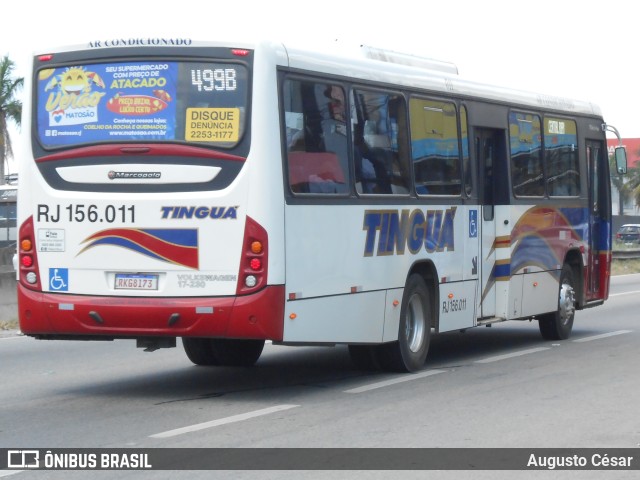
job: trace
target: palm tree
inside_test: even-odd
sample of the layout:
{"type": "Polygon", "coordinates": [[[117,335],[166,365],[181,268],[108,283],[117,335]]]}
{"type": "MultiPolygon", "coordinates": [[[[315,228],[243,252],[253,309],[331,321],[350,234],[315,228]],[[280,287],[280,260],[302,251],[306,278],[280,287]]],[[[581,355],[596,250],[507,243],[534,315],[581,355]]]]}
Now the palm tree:
{"type": "Polygon", "coordinates": [[[0,61],[0,185],[5,183],[5,162],[13,155],[11,139],[8,130],[8,121],[12,120],[17,126],[21,125],[22,102],[15,98],[18,92],[22,87],[24,82],[23,78],[12,79],[12,73],[15,67],[14,63],[6,54],[0,61]]]}
{"type": "MultiPolygon", "coordinates": [[[[613,184],[618,190],[620,197],[620,210],[619,215],[623,215],[622,205],[630,198],[634,200],[636,207],[640,207],[640,166],[630,166],[627,170],[626,174],[622,175],[612,174],[611,179],[613,184]]],[[[615,172],[615,161],[612,156],[609,163],[612,167],[612,172],[615,172]]],[[[640,151],[638,151],[635,156],[640,156],[640,151]]]]}
{"type": "Polygon", "coordinates": [[[629,168],[627,174],[628,180],[625,185],[630,194],[633,198],[637,207],[640,207],[640,168],[629,168]]]}

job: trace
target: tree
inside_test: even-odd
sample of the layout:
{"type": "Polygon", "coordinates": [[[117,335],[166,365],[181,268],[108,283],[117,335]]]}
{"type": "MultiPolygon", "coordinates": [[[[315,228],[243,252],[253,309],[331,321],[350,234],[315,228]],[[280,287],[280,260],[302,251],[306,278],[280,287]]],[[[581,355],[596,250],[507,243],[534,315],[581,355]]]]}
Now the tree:
{"type": "Polygon", "coordinates": [[[8,129],[8,121],[12,121],[19,127],[21,122],[22,104],[16,97],[24,82],[23,78],[12,79],[12,74],[15,67],[14,63],[6,54],[0,61],[0,185],[5,183],[5,162],[7,162],[8,158],[13,156],[12,144],[8,129]]]}
{"type": "MultiPolygon", "coordinates": [[[[619,215],[623,215],[623,205],[627,199],[632,198],[634,201],[636,206],[640,208],[640,164],[628,167],[626,174],[622,175],[615,173],[615,159],[612,154],[609,159],[610,163],[610,169],[612,173],[611,177],[612,183],[618,190],[620,197],[620,208],[619,215]]],[[[640,149],[634,153],[636,158],[640,156],[640,149]]]]}
{"type": "Polygon", "coordinates": [[[629,168],[627,172],[627,176],[628,180],[625,186],[632,196],[635,202],[636,206],[640,207],[640,168],[629,168]]]}

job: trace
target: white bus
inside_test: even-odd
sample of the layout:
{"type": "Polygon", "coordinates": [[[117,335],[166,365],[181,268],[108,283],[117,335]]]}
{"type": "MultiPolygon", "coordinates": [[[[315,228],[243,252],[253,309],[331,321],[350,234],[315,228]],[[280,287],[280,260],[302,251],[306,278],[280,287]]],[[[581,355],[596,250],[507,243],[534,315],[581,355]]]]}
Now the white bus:
{"type": "Polygon", "coordinates": [[[278,43],[202,43],[180,38],[108,39],[79,47],[46,51],[34,57],[24,124],[29,157],[21,159],[19,217],[19,314],[21,331],[38,339],[134,339],[147,350],[174,346],[180,336],[188,357],[198,365],[252,365],[258,360],[266,340],[289,345],[347,344],[358,367],[413,371],[424,367],[431,335],[507,320],[537,318],[544,339],[566,339],[571,333],[575,310],[602,304],[608,298],[611,236],[609,177],[604,123],[599,109],[591,103],[482,85],[460,78],[454,65],[365,48],[353,55],[300,49],[278,43]]]}

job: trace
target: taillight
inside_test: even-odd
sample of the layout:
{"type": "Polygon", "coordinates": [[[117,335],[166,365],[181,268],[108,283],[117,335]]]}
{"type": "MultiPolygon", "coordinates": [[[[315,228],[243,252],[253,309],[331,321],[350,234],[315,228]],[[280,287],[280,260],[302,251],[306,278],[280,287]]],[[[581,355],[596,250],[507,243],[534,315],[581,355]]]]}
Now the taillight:
{"type": "Polygon", "coordinates": [[[253,271],[257,271],[261,270],[262,266],[261,260],[257,258],[254,258],[250,260],[250,266],[253,271]]]}
{"type": "Polygon", "coordinates": [[[23,286],[35,290],[41,290],[41,285],[38,270],[37,254],[34,243],[34,235],[33,218],[29,217],[20,227],[19,240],[19,259],[20,281],[23,286]]]}
{"type": "Polygon", "coordinates": [[[266,230],[254,220],[247,216],[246,221],[239,275],[237,290],[237,295],[252,293],[264,287],[267,281],[268,251],[268,238],[266,230]]]}
{"type": "Polygon", "coordinates": [[[237,48],[235,49],[231,49],[232,54],[236,56],[243,57],[247,56],[250,54],[250,50],[246,49],[241,49],[237,48]]]}

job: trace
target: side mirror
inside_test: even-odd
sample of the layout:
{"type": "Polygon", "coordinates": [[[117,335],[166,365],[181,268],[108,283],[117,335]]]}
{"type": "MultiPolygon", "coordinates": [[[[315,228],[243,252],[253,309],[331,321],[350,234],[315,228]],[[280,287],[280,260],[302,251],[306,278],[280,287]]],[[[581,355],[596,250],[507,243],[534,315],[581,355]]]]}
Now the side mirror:
{"type": "Polygon", "coordinates": [[[624,147],[616,147],[615,152],[616,170],[619,175],[626,174],[627,172],[627,160],[626,151],[624,147]]]}

